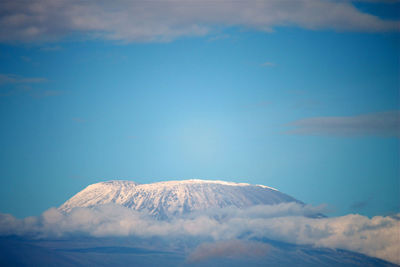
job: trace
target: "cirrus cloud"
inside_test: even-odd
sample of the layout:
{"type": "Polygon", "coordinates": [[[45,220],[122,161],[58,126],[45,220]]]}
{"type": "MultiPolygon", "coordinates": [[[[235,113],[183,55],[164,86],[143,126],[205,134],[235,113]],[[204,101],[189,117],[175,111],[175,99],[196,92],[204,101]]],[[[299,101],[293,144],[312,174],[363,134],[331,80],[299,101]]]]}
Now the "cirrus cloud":
{"type": "Polygon", "coordinates": [[[357,115],[355,116],[317,117],[307,118],[298,120],[291,123],[289,125],[295,128],[285,132],[288,134],[311,135],[351,136],[371,136],[394,137],[400,137],[400,111],[396,110],[394,111],[390,111],[357,115]]]}
{"type": "Polygon", "coordinates": [[[218,1],[171,0],[160,1],[94,0],[81,1],[77,0],[22,0],[16,1],[6,0],[0,2],[0,42],[8,42],[19,41],[24,42],[57,40],[62,37],[74,35],[80,38],[97,38],[127,42],[158,41],[168,41],[184,36],[202,36],[222,27],[242,27],[267,32],[272,31],[274,27],[287,26],[294,26],[312,30],[329,29],[340,31],[382,32],[399,30],[399,22],[394,20],[386,20],[359,10],[349,1],[303,0],[257,1],[259,0],[241,1],[228,0],[218,1]]]}

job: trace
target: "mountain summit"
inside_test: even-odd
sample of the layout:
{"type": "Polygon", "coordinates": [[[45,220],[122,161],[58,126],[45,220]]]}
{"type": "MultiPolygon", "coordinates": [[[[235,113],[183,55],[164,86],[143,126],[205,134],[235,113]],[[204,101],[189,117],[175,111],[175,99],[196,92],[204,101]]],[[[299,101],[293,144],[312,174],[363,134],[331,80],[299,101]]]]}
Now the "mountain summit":
{"type": "Polygon", "coordinates": [[[92,207],[112,203],[121,205],[136,210],[146,210],[153,216],[162,219],[184,215],[196,211],[203,211],[218,208],[232,207],[243,208],[256,205],[268,205],[277,204],[285,202],[300,202],[293,198],[273,188],[262,185],[252,185],[245,183],[238,183],[221,181],[201,180],[194,180],[170,181],[147,184],[139,184],[132,181],[125,181],[117,180],[97,183],[90,185],[65,202],[59,209],[64,212],[68,212],[77,207],[92,207]]]}

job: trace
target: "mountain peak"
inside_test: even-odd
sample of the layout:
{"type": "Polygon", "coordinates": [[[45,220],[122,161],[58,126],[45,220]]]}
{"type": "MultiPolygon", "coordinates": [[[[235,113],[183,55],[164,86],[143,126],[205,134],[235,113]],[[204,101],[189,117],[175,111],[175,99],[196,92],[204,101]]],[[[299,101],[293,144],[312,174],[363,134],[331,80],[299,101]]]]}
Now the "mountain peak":
{"type": "Polygon", "coordinates": [[[232,186],[259,186],[265,188],[267,188],[278,191],[277,189],[268,186],[262,185],[252,185],[248,183],[243,183],[231,182],[219,180],[214,180],[194,179],[189,179],[185,180],[176,180],[164,181],[151,183],[148,185],[164,185],[164,186],[180,184],[218,184],[232,186]]]}
{"type": "Polygon", "coordinates": [[[243,208],[255,205],[265,205],[278,204],[284,202],[300,202],[295,199],[273,188],[262,185],[253,185],[246,183],[239,183],[216,180],[209,180],[191,179],[187,180],[166,181],[147,184],[140,184],[132,181],[114,180],[103,182],[90,185],[78,193],[62,205],[59,209],[65,212],[68,212],[77,207],[92,207],[112,203],[117,204],[140,211],[144,210],[149,212],[149,214],[158,218],[169,218],[173,216],[180,216],[195,211],[205,211],[209,209],[229,207],[243,208]]]}

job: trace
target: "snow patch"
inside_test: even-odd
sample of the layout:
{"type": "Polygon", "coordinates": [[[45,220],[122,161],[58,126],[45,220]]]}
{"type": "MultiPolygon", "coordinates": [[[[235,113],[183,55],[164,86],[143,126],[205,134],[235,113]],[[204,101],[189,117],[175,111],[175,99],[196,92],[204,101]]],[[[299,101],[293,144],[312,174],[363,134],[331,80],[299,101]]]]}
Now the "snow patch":
{"type": "Polygon", "coordinates": [[[110,203],[117,204],[136,210],[145,210],[149,211],[151,215],[160,219],[165,219],[183,215],[196,211],[203,211],[211,209],[228,207],[243,208],[258,205],[270,205],[288,202],[300,202],[293,198],[273,188],[262,185],[253,185],[246,183],[239,183],[216,180],[209,180],[191,179],[189,180],[166,181],[147,184],[141,184],[131,181],[124,181],[116,180],[97,183],[89,186],[74,196],[62,205],[59,209],[64,212],[69,212],[73,209],[79,207],[93,207],[110,203]]]}

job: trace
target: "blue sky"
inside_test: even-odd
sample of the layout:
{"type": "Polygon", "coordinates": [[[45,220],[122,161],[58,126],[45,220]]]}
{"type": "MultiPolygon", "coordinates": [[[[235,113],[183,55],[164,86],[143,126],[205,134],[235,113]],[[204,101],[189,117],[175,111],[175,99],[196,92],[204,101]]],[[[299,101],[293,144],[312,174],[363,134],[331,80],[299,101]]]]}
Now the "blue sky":
{"type": "Polygon", "coordinates": [[[174,179],[216,179],[269,185],[312,205],[327,204],[333,215],[356,213],[372,216],[399,212],[399,48],[398,17],[400,4],[395,1],[376,3],[372,1],[255,1],[243,7],[241,2],[211,2],[194,7],[186,2],[140,2],[128,4],[122,1],[113,8],[103,1],[59,1],[59,5],[81,12],[65,12],[40,0],[31,2],[3,2],[0,17],[0,163],[0,211],[20,217],[39,214],[51,206],[58,206],[89,184],[110,179],[127,179],[142,183],[174,179]]]}

